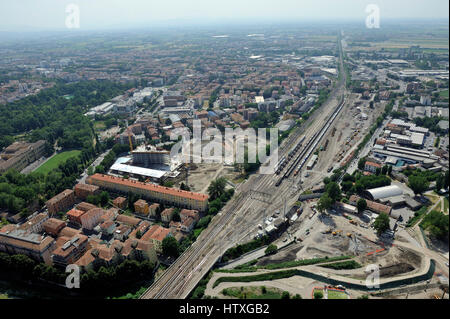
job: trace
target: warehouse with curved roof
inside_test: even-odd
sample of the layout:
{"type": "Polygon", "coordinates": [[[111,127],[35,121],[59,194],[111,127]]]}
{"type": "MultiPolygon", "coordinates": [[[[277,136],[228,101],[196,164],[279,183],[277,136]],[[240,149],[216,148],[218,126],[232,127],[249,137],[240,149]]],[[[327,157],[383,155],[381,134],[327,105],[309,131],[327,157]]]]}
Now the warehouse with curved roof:
{"type": "Polygon", "coordinates": [[[391,197],[403,195],[403,191],[399,186],[395,185],[391,185],[391,186],[382,187],[368,190],[365,192],[368,197],[372,200],[377,200],[386,198],[391,197]]]}

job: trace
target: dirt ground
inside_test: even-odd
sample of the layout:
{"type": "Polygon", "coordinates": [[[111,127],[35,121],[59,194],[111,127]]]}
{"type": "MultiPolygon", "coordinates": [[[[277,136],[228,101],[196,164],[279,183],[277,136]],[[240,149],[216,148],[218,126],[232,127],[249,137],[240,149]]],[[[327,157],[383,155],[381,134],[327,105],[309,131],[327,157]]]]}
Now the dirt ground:
{"type": "Polygon", "coordinates": [[[235,179],[239,174],[238,172],[235,172],[234,167],[229,166],[225,166],[222,164],[215,163],[217,164],[199,164],[191,165],[189,170],[188,183],[191,190],[195,192],[206,193],[211,181],[219,177],[224,177],[231,181],[235,179]]]}

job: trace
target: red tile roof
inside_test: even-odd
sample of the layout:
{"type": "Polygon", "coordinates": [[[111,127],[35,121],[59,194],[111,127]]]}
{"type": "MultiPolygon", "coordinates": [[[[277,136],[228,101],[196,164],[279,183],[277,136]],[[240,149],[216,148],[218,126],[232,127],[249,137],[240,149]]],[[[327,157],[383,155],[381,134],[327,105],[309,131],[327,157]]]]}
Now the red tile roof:
{"type": "Polygon", "coordinates": [[[208,195],[197,193],[195,193],[177,189],[165,187],[153,184],[148,184],[136,181],[129,180],[112,176],[99,174],[95,174],[88,178],[88,183],[92,183],[96,180],[106,182],[113,183],[135,188],[171,195],[177,197],[182,197],[199,201],[208,201],[208,195]]]}

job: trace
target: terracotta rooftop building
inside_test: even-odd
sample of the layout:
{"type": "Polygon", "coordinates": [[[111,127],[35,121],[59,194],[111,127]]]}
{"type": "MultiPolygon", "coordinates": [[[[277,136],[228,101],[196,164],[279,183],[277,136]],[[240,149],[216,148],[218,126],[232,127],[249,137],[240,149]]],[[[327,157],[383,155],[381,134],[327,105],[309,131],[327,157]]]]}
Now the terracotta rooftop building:
{"type": "Polygon", "coordinates": [[[156,252],[162,252],[162,242],[166,237],[170,235],[170,229],[168,229],[158,225],[154,225],[142,236],[141,240],[153,242],[156,252]]]}
{"type": "Polygon", "coordinates": [[[75,196],[73,190],[67,189],[66,190],[55,196],[46,202],[46,205],[50,214],[55,214],[59,212],[63,212],[70,207],[75,204],[75,196]]]}
{"type": "Polygon", "coordinates": [[[86,212],[92,209],[98,207],[90,203],[84,202],[82,202],[80,203],[76,206],[76,209],[86,212]]]}
{"type": "Polygon", "coordinates": [[[208,206],[208,196],[204,194],[190,192],[172,188],[165,187],[153,184],[149,184],[101,174],[96,174],[87,178],[87,182],[90,184],[99,186],[105,189],[117,192],[126,193],[131,192],[142,196],[147,199],[170,205],[191,209],[195,209],[201,211],[205,211],[208,206]]]}
{"type": "Polygon", "coordinates": [[[50,218],[43,223],[43,228],[45,232],[51,235],[56,236],[58,235],[61,230],[65,227],[66,227],[66,223],[63,221],[58,219],[52,218],[50,218]]]}
{"type": "Polygon", "coordinates": [[[95,195],[99,194],[100,190],[98,186],[86,184],[83,184],[79,183],[74,187],[74,191],[76,196],[77,197],[83,200],[84,200],[90,195],[95,195]]]}
{"type": "Polygon", "coordinates": [[[127,199],[123,197],[117,197],[117,198],[113,200],[113,205],[121,209],[124,209],[125,208],[127,203],[127,199]]]}

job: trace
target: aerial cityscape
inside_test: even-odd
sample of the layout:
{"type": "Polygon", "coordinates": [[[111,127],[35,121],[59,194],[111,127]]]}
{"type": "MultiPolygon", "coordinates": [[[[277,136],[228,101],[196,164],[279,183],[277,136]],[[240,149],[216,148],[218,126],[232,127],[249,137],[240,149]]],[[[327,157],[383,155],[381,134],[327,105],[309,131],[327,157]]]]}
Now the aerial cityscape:
{"type": "MultiPolygon", "coordinates": [[[[448,1],[394,1],[392,5],[382,1],[277,1],[249,1],[238,10],[239,2],[193,0],[191,4],[176,0],[164,2],[133,0],[109,5],[104,1],[42,1],[42,17],[34,16],[35,4],[26,0],[21,3],[1,3],[0,26],[0,299],[175,299],[182,300],[303,299],[449,299],[449,36],[448,1]]],[[[202,314],[201,307],[191,313],[202,314]]]]}

